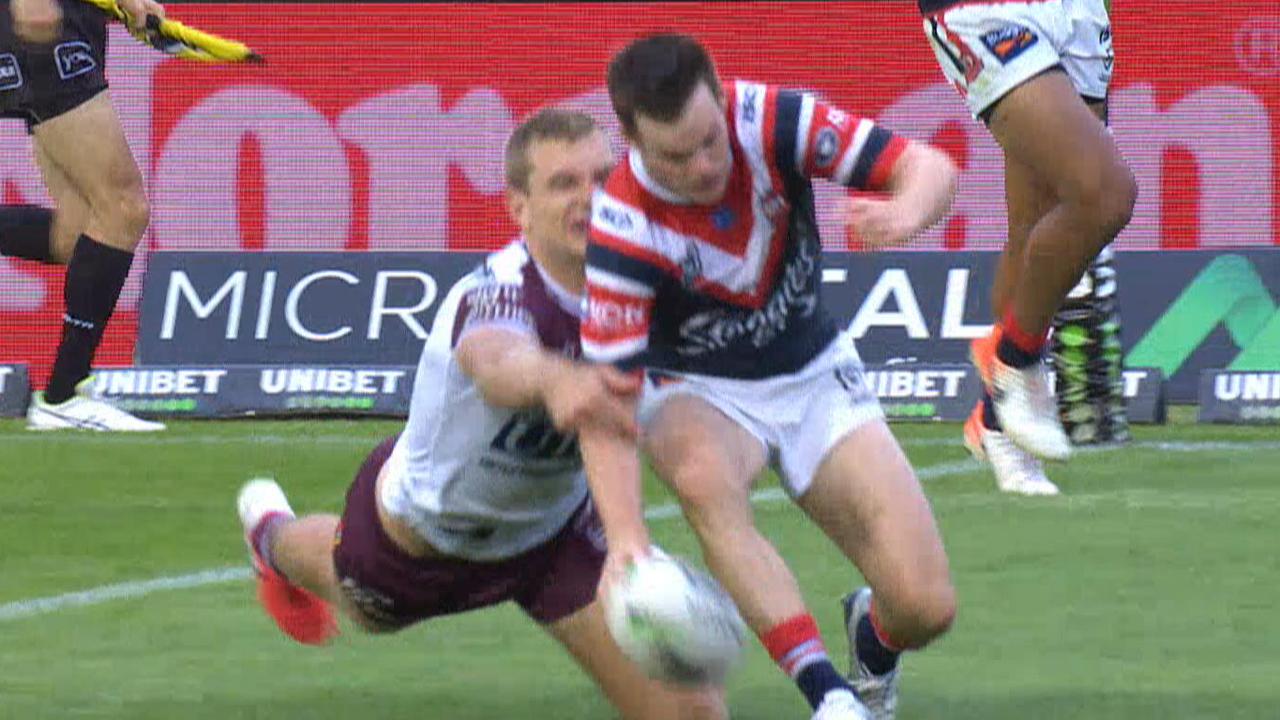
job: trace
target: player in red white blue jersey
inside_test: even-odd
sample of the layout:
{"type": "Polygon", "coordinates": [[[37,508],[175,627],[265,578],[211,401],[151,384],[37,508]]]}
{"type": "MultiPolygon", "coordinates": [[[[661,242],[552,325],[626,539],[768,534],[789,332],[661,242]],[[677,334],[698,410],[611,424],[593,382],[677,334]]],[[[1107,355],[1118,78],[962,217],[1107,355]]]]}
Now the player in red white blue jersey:
{"type": "MultiPolygon", "coordinates": [[[[835,107],[814,95],[742,80],[722,85],[705,50],[688,35],[657,35],[637,40],[613,58],[608,72],[611,101],[632,148],[594,200],[587,268],[588,314],[581,327],[585,358],[645,372],[646,386],[638,405],[645,449],[658,475],[675,490],[703,548],[705,560],[781,668],[793,678],[820,720],[892,714],[898,652],[924,645],[947,629],[955,604],[945,551],[920,486],[887,426],[853,344],[821,306],[821,259],[811,180],[818,178],[881,195],[849,199],[845,210],[849,227],[873,248],[901,243],[935,223],[949,207],[956,170],[944,154],[835,107]],[[791,572],[772,545],[755,528],[750,507],[750,487],[768,464],[777,471],[787,492],[862,571],[871,585],[845,599],[853,667],[849,681],[836,672],[791,572]]],[[[598,430],[581,435],[584,459],[609,540],[607,581],[650,546],[640,513],[638,452],[634,441],[598,430]]]]}

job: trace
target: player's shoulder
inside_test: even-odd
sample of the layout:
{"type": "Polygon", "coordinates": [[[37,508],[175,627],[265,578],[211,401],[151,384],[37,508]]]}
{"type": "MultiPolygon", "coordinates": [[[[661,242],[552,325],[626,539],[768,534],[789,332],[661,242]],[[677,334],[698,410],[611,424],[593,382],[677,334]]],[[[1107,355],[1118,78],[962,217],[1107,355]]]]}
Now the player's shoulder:
{"type": "Polygon", "coordinates": [[[656,199],[644,189],[632,166],[632,158],[629,152],[627,157],[614,169],[604,186],[595,192],[592,202],[592,228],[599,233],[625,240],[639,243],[644,238],[649,216],[656,210],[653,206],[656,199]]]}
{"type": "Polygon", "coordinates": [[[507,285],[523,285],[527,266],[533,261],[528,249],[523,240],[517,239],[485,257],[484,261],[471,273],[476,285],[502,284],[507,285]]]}
{"type": "Polygon", "coordinates": [[[757,124],[764,124],[765,116],[776,112],[780,103],[795,102],[805,94],[801,91],[781,85],[742,78],[734,78],[726,83],[724,88],[726,108],[728,112],[730,121],[737,125],[746,123],[757,124]]]}

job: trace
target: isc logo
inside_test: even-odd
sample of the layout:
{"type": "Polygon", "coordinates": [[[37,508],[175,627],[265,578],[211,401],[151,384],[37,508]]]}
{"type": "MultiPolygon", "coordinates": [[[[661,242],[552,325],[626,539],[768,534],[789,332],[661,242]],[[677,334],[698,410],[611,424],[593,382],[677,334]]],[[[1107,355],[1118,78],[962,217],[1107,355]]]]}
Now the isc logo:
{"type": "Polygon", "coordinates": [[[1235,40],[1235,49],[1237,61],[1242,69],[1251,74],[1265,76],[1280,75],[1280,17],[1255,17],[1245,22],[1237,32],[1235,40]]]}

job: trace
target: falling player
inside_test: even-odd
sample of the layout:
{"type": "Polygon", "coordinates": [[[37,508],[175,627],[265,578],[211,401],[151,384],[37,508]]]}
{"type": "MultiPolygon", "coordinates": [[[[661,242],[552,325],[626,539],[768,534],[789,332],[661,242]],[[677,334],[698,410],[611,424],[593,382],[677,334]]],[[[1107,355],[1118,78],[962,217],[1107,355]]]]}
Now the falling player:
{"type": "Polygon", "coordinates": [[[589,495],[574,432],[599,423],[629,437],[636,422],[622,398],[637,392],[638,383],[613,369],[580,363],[579,329],[591,195],[614,165],[604,136],[586,115],[546,109],[517,128],[507,145],[506,166],[509,206],[524,238],[487,258],[483,265],[457,284],[443,301],[419,363],[406,429],[371,452],[348,491],[344,516],[314,515],[295,518],[280,487],[267,478],[249,482],[238,497],[241,520],[259,572],[259,593],[265,608],[287,634],[304,643],[323,643],[336,629],[329,607],[334,603],[357,625],[372,631],[394,631],[427,619],[512,600],[566,648],[626,718],[664,720],[725,717],[719,690],[673,690],[645,677],[612,642],[596,595],[605,555],[603,532],[589,495]]]}

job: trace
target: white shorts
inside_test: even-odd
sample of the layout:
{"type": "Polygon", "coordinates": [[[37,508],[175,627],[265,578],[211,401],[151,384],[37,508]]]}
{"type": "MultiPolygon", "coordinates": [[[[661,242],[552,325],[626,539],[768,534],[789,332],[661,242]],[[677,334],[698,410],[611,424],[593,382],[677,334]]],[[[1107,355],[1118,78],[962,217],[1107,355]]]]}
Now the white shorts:
{"type": "Polygon", "coordinates": [[[1106,99],[1114,64],[1110,21],[1104,0],[1029,0],[1022,2],[967,2],[924,18],[924,29],[946,76],[957,87],[975,118],[981,118],[999,100],[1019,85],[1050,68],[1061,66],[1083,97],[1098,101],[1106,99]]]}
{"type": "Polygon", "coordinates": [[[857,428],[871,421],[884,419],[884,415],[874,391],[865,382],[862,363],[850,334],[842,333],[821,353],[797,373],[758,380],[743,380],[682,373],[662,373],[663,382],[658,385],[647,383],[640,402],[639,417],[642,425],[648,425],[663,402],[675,395],[687,395],[702,399],[723,413],[758,439],[791,497],[800,497],[808,489],[820,464],[839,441],[857,428]]]}

